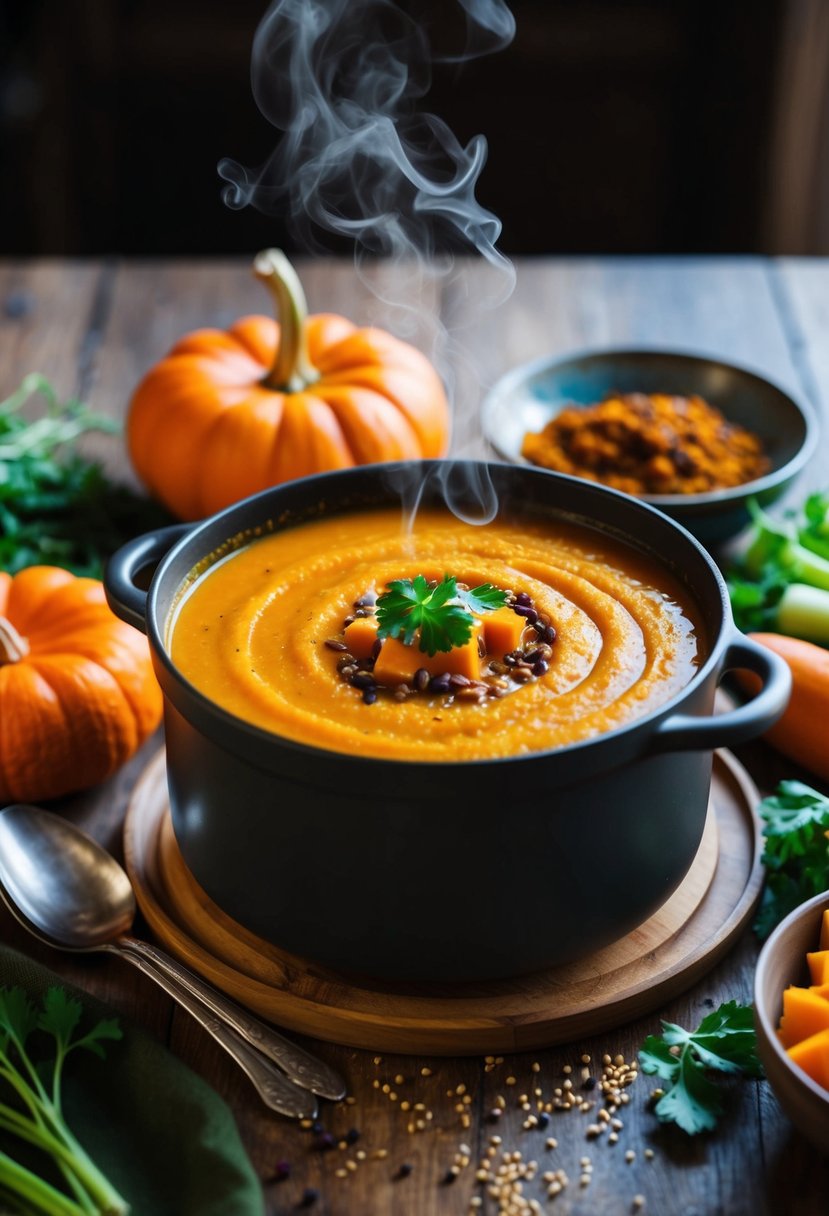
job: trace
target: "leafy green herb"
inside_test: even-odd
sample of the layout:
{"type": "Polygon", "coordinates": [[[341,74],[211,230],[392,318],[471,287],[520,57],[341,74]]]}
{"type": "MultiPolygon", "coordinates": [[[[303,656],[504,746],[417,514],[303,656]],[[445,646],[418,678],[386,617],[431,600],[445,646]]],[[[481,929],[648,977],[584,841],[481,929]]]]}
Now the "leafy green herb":
{"type": "Polygon", "coordinates": [[[776,794],[763,800],[757,810],[764,823],[764,851],[761,859],[766,869],[766,879],[761,903],[754,926],[759,937],[763,940],[786,915],[801,903],[829,888],[829,799],[812,788],[798,781],[788,780],[778,785],[776,794]]]}
{"type": "Polygon", "coordinates": [[[506,605],[506,593],[487,582],[469,591],[457,589],[457,579],[446,574],[440,583],[431,587],[423,575],[418,575],[412,580],[395,580],[387,584],[388,590],[377,598],[378,638],[401,638],[404,644],[411,645],[417,636],[420,650],[432,656],[439,651],[447,652],[469,641],[474,624],[474,614],[481,615],[506,605]]]}
{"type": "Polygon", "coordinates": [[[731,602],[737,626],[745,631],[770,630],[829,646],[829,493],[810,495],[799,512],[791,513],[779,521],[771,518],[753,501],[749,503],[753,526],[750,543],[740,562],[735,565],[728,580],[731,602]]]}
{"type": "Polygon", "coordinates": [[[734,1075],[758,1077],[763,1074],[757,1051],[752,1008],[730,1001],[704,1017],[696,1031],[690,1032],[674,1024],[662,1021],[663,1036],[648,1036],[639,1053],[640,1064],[645,1073],[657,1075],[666,1082],[663,1095],[653,1109],[661,1122],[674,1122],[690,1136],[714,1128],[723,1109],[718,1088],[706,1074],[709,1070],[734,1075]]]}
{"type": "Polygon", "coordinates": [[[41,1010],[37,1010],[20,987],[0,990],[0,1129],[44,1152],[64,1178],[69,1196],[6,1153],[0,1152],[0,1189],[23,1204],[23,1211],[54,1216],[89,1216],[92,1212],[116,1216],[129,1212],[127,1204],[93,1162],[71,1132],[62,1115],[61,1087],[65,1060],[79,1047],[104,1057],[103,1042],[122,1038],[116,1018],[102,1020],[81,1035],[77,1031],[83,1011],[80,1003],[55,986],[46,992],[41,1010]],[[54,1039],[52,1059],[36,1067],[29,1049],[30,1038],[39,1030],[54,1039]]]}
{"type": "Polygon", "coordinates": [[[64,567],[76,574],[100,577],[105,560],[129,537],[171,521],[166,513],[155,504],[108,480],[98,463],[90,461],[72,449],[77,438],[90,431],[117,432],[118,426],[77,401],[59,402],[53,386],[43,377],[34,373],[25,378],[16,392],[0,405],[0,569],[13,574],[28,566],[42,563],[64,567]],[[45,413],[33,421],[23,415],[23,407],[34,394],[45,399],[45,413]]]}

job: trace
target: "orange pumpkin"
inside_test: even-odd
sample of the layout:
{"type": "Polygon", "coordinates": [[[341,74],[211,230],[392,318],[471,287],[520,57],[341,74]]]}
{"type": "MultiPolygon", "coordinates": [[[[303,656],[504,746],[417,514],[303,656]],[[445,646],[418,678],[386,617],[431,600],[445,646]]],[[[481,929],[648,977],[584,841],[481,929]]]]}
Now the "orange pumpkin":
{"type": "Polygon", "coordinates": [[[113,773],[158,725],[161,715],[161,692],[153,674],[146,640],[137,630],[117,619],[106,604],[102,584],[91,578],[77,578],[63,569],[36,565],[13,576],[0,572],[0,803],[49,799],[94,785],[113,773]]]}
{"type": "Polygon", "coordinates": [[[134,468],[149,490],[180,519],[197,519],[276,483],[327,470],[382,461],[442,456],[448,447],[449,413],[445,392],[436,371],[421,352],[380,329],[359,327],[337,314],[308,316],[300,281],[286,257],[275,249],[258,254],[253,270],[273,294],[282,325],[261,315],[241,317],[229,330],[201,329],[183,337],[140,383],[132,398],[127,423],[127,442],[134,468]]]}

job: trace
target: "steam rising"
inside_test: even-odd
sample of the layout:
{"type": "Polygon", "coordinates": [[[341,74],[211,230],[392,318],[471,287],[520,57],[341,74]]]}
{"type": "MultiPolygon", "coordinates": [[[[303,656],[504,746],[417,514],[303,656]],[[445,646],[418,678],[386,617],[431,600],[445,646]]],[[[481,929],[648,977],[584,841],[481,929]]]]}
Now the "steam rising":
{"type": "MultiPolygon", "coordinates": [[[[495,248],[501,227],[499,220],[475,199],[475,188],[486,159],[486,140],[476,135],[464,148],[440,117],[417,111],[417,103],[430,87],[432,61],[459,62],[505,47],[514,35],[514,19],[504,0],[457,0],[467,17],[467,45],[459,52],[433,53],[425,27],[403,12],[395,0],[272,0],[253,38],[252,85],[258,108],[282,136],[267,162],[253,170],[225,157],[218,165],[225,203],[235,209],[247,206],[285,218],[300,248],[319,252],[324,232],[347,238],[353,244],[358,270],[367,277],[366,259],[390,258],[396,267],[393,291],[382,292],[382,309],[373,320],[426,347],[451,391],[446,333],[436,319],[433,332],[423,335],[423,318],[411,303],[422,299],[460,277],[453,254],[478,254],[491,265],[489,306],[504,301],[514,285],[513,265],[495,248]]],[[[483,516],[493,517],[498,503],[484,488],[480,499],[483,516]]]]}

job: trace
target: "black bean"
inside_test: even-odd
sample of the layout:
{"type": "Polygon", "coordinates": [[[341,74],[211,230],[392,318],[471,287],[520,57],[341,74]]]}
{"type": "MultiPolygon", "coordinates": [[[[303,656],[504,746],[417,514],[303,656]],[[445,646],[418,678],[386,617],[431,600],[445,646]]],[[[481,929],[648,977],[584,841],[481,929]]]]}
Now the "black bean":
{"type": "Polygon", "coordinates": [[[345,668],[352,666],[356,667],[356,661],[353,655],[347,652],[337,661],[337,670],[343,672],[345,668]]]}
{"type": "Polygon", "coordinates": [[[444,1186],[455,1182],[457,1178],[457,1173],[450,1168],[446,1172],[443,1179],[444,1186]]]}
{"type": "Polygon", "coordinates": [[[543,1111],[537,1115],[537,1127],[542,1130],[548,1126],[550,1121],[550,1116],[547,1112],[543,1111]]]}
{"type": "Polygon", "coordinates": [[[582,1088],[589,1090],[595,1089],[597,1083],[596,1077],[590,1076],[585,1079],[582,1088]]]}
{"type": "Polygon", "coordinates": [[[539,677],[543,675],[548,671],[549,667],[548,663],[543,659],[539,658],[532,666],[532,671],[535,676],[539,677]]]}
{"type": "Polygon", "coordinates": [[[361,689],[367,689],[376,688],[376,681],[369,671],[362,670],[358,670],[351,678],[350,682],[352,686],[361,689]]]}
{"type": "Polygon", "coordinates": [[[328,1151],[334,1148],[336,1142],[334,1136],[329,1132],[324,1132],[316,1136],[312,1146],[319,1151],[328,1151]]]}
{"type": "Polygon", "coordinates": [[[371,688],[366,688],[363,692],[363,700],[365,704],[370,705],[374,704],[377,699],[377,691],[375,686],[371,688]]]}
{"type": "Polygon", "coordinates": [[[503,662],[507,668],[515,668],[519,660],[513,652],[506,654],[505,653],[503,662]]]}
{"type": "Polygon", "coordinates": [[[524,653],[524,661],[531,665],[545,657],[540,648],[534,648],[524,653]]]}
{"type": "Polygon", "coordinates": [[[427,669],[421,668],[414,673],[413,681],[415,689],[419,692],[424,692],[429,687],[430,679],[430,674],[427,669]]]}
{"type": "Polygon", "coordinates": [[[534,624],[537,620],[538,614],[534,608],[517,604],[513,606],[513,611],[517,614],[525,618],[529,624],[534,624]]]}
{"type": "Polygon", "coordinates": [[[450,677],[448,673],[442,673],[430,679],[429,691],[440,694],[449,692],[450,688],[450,677]]]}
{"type": "Polygon", "coordinates": [[[408,1177],[412,1172],[414,1167],[409,1163],[401,1163],[397,1171],[397,1177],[402,1178],[408,1177]]]}
{"type": "Polygon", "coordinates": [[[334,638],[325,639],[325,646],[332,650],[340,652],[348,652],[348,645],[344,642],[334,638]]]}
{"type": "Polygon", "coordinates": [[[316,1202],[319,1197],[319,1192],[316,1188],[310,1187],[306,1187],[300,1200],[298,1206],[302,1208],[306,1208],[311,1206],[316,1202]]]}
{"type": "Polygon", "coordinates": [[[356,665],[359,671],[364,672],[370,672],[373,670],[375,661],[373,658],[365,658],[356,661],[356,665]]]}
{"type": "Polygon", "coordinates": [[[545,627],[543,636],[546,643],[551,644],[556,640],[557,635],[555,627],[551,625],[545,627]]]}
{"type": "Polygon", "coordinates": [[[530,596],[525,592],[519,592],[515,598],[515,605],[526,607],[531,607],[533,602],[530,596]]]}
{"type": "Polygon", "coordinates": [[[360,1138],[361,1132],[356,1128],[352,1127],[347,1132],[344,1138],[349,1145],[356,1143],[360,1138]]]}
{"type": "Polygon", "coordinates": [[[459,673],[450,675],[449,680],[449,684],[451,688],[465,688],[469,686],[471,682],[467,677],[459,673]]]}

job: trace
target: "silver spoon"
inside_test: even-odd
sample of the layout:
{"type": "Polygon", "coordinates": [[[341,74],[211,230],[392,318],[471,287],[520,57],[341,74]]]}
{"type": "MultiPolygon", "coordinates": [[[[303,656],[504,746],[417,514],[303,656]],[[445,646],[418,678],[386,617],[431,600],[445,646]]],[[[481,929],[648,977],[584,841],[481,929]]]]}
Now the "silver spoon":
{"type": "Polygon", "coordinates": [[[345,1084],[333,1069],[263,1024],[162,951],[129,933],[136,913],[134,894],[127,873],[107,851],[65,819],[36,807],[16,805],[0,811],[0,895],[18,921],[34,935],[51,946],[70,951],[108,951],[124,957],[157,982],[201,1024],[238,1062],[269,1106],[293,1117],[313,1118],[317,1107],[308,1090],[337,1101],[345,1092],[345,1084]],[[284,1071],[273,1069],[265,1056],[284,1071]]]}

